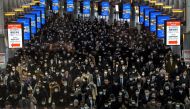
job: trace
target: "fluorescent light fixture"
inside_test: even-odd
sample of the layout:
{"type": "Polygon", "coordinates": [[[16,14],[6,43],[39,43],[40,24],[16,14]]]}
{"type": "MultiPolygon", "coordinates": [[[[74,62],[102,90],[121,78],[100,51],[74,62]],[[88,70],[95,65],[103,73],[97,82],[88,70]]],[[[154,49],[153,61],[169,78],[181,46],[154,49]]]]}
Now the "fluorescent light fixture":
{"type": "Polygon", "coordinates": [[[23,12],[25,10],[22,8],[17,8],[13,10],[16,12],[23,12]]]}
{"type": "Polygon", "coordinates": [[[172,9],[172,12],[175,13],[181,13],[185,11],[182,9],[172,9]]]}
{"type": "Polygon", "coordinates": [[[155,3],[156,6],[163,6],[165,4],[161,3],[155,3]]]}
{"type": "Polygon", "coordinates": [[[171,9],[172,7],[173,6],[168,6],[166,5],[162,7],[165,9],[171,9]]]}
{"type": "Polygon", "coordinates": [[[15,12],[7,12],[3,15],[8,16],[14,16],[15,14],[15,12]]]}

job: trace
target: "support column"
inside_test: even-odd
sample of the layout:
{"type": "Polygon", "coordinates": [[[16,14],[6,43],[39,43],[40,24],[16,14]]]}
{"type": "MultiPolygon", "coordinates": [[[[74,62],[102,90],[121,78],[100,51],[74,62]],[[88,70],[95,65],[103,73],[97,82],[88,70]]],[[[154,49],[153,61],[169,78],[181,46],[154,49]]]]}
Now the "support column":
{"type": "MultiPolygon", "coordinates": [[[[0,1],[0,54],[1,52],[0,58],[1,62],[2,60],[7,60],[6,59],[7,56],[6,55],[6,50],[5,37],[6,39],[4,32],[4,6],[3,6],[5,1],[1,0],[0,1]]],[[[5,62],[5,63],[0,63],[0,69],[4,69],[6,65],[6,62],[6,61],[5,62]]]]}
{"type": "Polygon", "coordinates": [[[190,17],[190,0],[186,0],[186,33],[189,32],[190,32],[190,19],[189,21],[190,17]]]}

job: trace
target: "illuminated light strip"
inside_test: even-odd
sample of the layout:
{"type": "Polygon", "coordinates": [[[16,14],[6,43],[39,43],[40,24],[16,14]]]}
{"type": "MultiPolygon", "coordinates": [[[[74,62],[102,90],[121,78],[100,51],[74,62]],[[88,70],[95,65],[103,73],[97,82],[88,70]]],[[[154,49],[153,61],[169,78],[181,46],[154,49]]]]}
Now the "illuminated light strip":
{"type": "Polygon", "coordinates": [[[14,16],[15,14],[15,12],[7,12],[3,15],[8,16],[14,16]]]}
{"type": "Polygon", "coordinates": [[[154,0],[149,0],[150,3],[156,3],[158,1],[154,0]]]}
{"type": "Polygon", "coordinates": [[[161,3],[155,3],[156,6],[163,6],[165,4],[161,3]]]}
{"type": "Polygon", "coordinates": [[[37,3],[29,3],[29,5],[35,5],[37,3]]]}
{"type": "Polygon", "coordinates": [[[22,8],[18,8],[13,10],[16,12],[23,12],[25,10],[22,8]]]}
{"type": "Polygon", "coordinates": [[[175,13],[180,13],[184,12],[183,9],[172,9],[172,12],[175,13]]]}
{"type": "Polygon", "coordinates": [[[20,7],[24,8],[30,8],[30,6],[28,5],[24,5],[20,7]]]}
{"type": "Polygon", "coordinates": [[[163,6],[164,9],[171,9],[173,7],[171,6],[163,6]]]}

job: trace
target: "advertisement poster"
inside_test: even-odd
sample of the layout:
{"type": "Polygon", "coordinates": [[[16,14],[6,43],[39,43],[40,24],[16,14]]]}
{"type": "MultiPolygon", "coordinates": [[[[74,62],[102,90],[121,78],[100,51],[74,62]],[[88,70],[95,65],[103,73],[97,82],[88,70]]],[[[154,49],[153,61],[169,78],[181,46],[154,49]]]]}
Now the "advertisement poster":
{"type": "Polygon", "coordinates": [[[46,0],[40,0],[40,7],[46,7],[46,0]]]}
{"type": "Polygon", "coordinates": [[[144,22],[144,26],[149,27],[149,13],[155,11],[155,9],[153,8],[147,8],[145,9],[144,10],[144,14],[145,12],[144,16],[145,20],[144,22]]]}
{"type": "Polygon", "coordinates": [[[123,13],[122,18],[125,19],[129,19],[130,21],[131,15],[131,4],[127,3],[129,4],[123,4],[123,13]]]}
{"type": "Polygon", "coordinates": [[[37,18],[37,28],[39,28],[40,30],[41,26],[41,11],[39,10],[35,10],[31,11],[32,14],[36,14],[37,18]]]}
{"type": "Polygon", "coordinates": [[[45,22],[45,9],[46,8],[37,6],[33,6],[31,7],[35,10],[40,10],[41,12],[41,22],[44,26],[45,22]]]}
{"type": "Polygon", "coordinates": [[[101,3],[102,7],[101,14],[103,16],[109,16],[109,2],[103,2],[101,3]]]}
{"type": "Polygon", "coordinates": [[[150,15],[148,16],[150,16],[149,20],[150,26],[149,27],[151,32],[156,32],[156,16],[161,15],[163,13],[158,11],[154,11],[149,13],[150,15]]]}
{"type": "Polygon", "coordinates": [[[16,23],[11,23],[9,24],[8,25],[8,38],[9,48],[22,48],[23,46],[23,32],[22,28],[23,30],[22,24],[16,23]]]}
{"type": "Polygon", "coordinates": [[[37,19],[37,18],[35,14],[28,14],[24,15],[24,17],[32,19],[31,20],[31,32],[32,34],[36,34],[37,32],[37,21],[36,23],[37,19]]]}
{"type": "Polygon", "coordinates": [[[85,0],[83,3],[83,14],[90,14],[90,0],[85,0]]]}
{"type": "Polygon", "coordinates": [[[165,38],[165,25],[164,25],[166,20],[170,20],[170,16],[166,15],[158,15],[156,19],[156,31],[157,29],[156,34],[158,38],[165,38]]]}
{"type": "Polygon", "coordinates": [[[145,8],[149,8],[149,6],[145,6],[144,5],[140,6],[140,11],[139,15],[140,13],[139,18],[139,23],[142,24],[144,23],[144,10],[145,8]]]}
{"type": "Polygon", "coordinates": [[[166,21],[166,45],[180,45],[181,39],[181,22],[179,21],[166,21]]]}
{"type": "Polygon", "coordinates": [[[52,10],[54,13],[58,13],[59,11],[59,0],[52,0],[52,10]]]}
{"type": "Polygon", "coordinates": [[[31,36],[31,22],[30,18],[18,18],[17,21],[18,23],[22,23],[24,27],[24,40],[30,40],[31,36]]]}
{"type": "Polygon", "coordinates": [[[73,0],[67,0],[67,12],[73,12],[74,10],[74,4],[73,0]]]}

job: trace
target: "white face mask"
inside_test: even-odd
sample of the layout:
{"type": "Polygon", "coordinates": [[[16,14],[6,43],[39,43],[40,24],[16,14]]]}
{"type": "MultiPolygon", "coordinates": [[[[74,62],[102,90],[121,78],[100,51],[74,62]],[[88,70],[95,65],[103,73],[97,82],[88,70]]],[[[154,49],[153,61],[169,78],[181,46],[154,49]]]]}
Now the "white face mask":
{"type": "Polygon", "coordinates": [[[56,92],[60,91],[56,88],[55,91],[56,92]]]}

